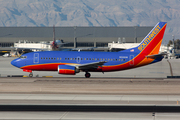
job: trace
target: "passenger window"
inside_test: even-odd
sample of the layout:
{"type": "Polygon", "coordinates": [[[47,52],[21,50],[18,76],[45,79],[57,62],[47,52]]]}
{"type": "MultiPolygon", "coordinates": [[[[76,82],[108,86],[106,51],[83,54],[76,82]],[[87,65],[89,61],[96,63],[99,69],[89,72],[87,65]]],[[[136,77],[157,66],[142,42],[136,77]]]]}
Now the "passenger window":
{"type": "Polygon", "coordinates": [[[59,58],[56,59],[59,60],[59,58]]]}
{"type": "Polygon", "coordinates": [[[91,58],[88,59],[91,60],[91,58]]]}
{"type": "Polygon", "coordinates": [[[83,59],[86,60],[86,58],[83,59]]]}
{"type": "Polygon", "coordinates": [[[60,59],[61,61],[61,58],[60,59]]]}
{"type": "Polygon", "coordinates": [[[91,59],[94,60],[94,58],[91,59]]]}

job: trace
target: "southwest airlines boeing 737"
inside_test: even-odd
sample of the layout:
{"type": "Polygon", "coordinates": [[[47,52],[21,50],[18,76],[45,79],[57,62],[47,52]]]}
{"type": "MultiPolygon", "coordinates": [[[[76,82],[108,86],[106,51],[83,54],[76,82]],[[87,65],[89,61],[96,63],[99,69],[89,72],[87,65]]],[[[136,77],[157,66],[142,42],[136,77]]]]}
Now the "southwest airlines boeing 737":
{"type": "Polygon", "coordinates": [[[32,71],[56,71],[60,74],[70,75],[74,75],[77,73],[81,72],[85,72],[85,77],[88,78],[91,76],[89,72],[107,72],[125,70],[135,68],[146,65],[161,61],[163,58],[164,54],[160,53],[159,55],[159,51],[166,27],[167,23],[165,22],[160,22],[155,25],[155,26],[149,33],[142,41],[139,45],[139,46],[117,52],[113,52],[79,51],[49,51],[33,52],[25,54],[18,58],[12,61],[11,64],[21,69],[25,72],[30,72],[29,76],[31,77],[33,76],[32,71]]]}

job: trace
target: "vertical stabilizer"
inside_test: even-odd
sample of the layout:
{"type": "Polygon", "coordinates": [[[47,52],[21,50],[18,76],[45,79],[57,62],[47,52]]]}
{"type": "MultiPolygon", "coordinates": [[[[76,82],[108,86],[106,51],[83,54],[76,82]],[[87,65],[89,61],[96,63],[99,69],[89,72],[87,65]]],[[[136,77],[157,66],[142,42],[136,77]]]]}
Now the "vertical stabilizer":
{"type": "Polygon", "coordinates": [[[130,53],[133,49],[133,51],[136,55],[135,56],[131,61],[133,60],[135,64],[134,63],[134,67],[137,67],[145,65],[156,62],[161,61],[163,57],[161,55],[157,57],[159,58],[158,59],[154,57],[154,58],[147,57],[147,56],[151,56],[156,55],[156,57],[159,53],[159,51],[163,38],[167,23],[165,22],[160,22],[155,25],[155,26],[142,41],[137,47],[129,49],[130,53]]]}
{"type": "Polygon", "coordinates": [[[156,24],[156,25],[143,40],[137,48],[140,51],[138,52],[143,52],[143,53],[148,55],[157,54],[159,53],[159,48],[160,50],[161,43],[163,39],[164,34],[166,27],[167,23],[165,22],[160,22],[156,24]]]}

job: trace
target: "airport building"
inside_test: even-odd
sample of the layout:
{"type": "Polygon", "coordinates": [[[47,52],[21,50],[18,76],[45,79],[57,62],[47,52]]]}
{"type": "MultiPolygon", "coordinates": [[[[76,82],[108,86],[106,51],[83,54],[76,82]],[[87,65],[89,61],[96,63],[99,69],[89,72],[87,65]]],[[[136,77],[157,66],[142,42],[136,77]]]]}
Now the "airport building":
{"type": "MultiPolygon", "coordinates": [[[[153,27],[154,26],[149,26],[145,27],[145,26],[141,27],[137,26],[127,27],[80,27],[76,26],[74,27],[56,27],[55,30],[55,35],[56,39],[58,39],[62,40],[66,43],[69,43],[64,45],[64,47],[93,47],[107,47],[109,42],[110,43],[114,42],[127,43],[137,43],[141,42],[144,37],[148,34],[153,27]]],[[[53,39],[53,27],[0,27],[0,46],[2,47],[6,47],[13,46],[15,42],[19,42],[19,40],[26,40],[34,42],[47,41],[52,41],[53,39]]]]}

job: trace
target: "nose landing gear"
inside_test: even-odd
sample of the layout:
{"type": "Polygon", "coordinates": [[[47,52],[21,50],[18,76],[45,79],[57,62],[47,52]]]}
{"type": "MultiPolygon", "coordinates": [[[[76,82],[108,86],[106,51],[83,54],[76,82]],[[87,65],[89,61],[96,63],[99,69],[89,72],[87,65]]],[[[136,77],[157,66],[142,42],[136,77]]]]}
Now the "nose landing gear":
{"type": "Polygon", "coordinates": [[[33,77],[33,73],[31,72],[29,75],[29,77],[33,77]]]}
{"type": "Polygon", "coordinates": [[[91,74],[88,72],[86,72],[85,75],[86,78],[90,78],[91,74]]]}
{"type": "Polygon", "coordinates": [[[25,72],[29,72],[29,74],[30,72],[29,77],[33,77],[33,75],[32,70],[24,69],[22,70],[25,72]]]}

